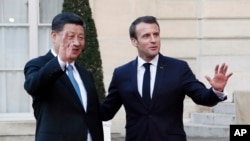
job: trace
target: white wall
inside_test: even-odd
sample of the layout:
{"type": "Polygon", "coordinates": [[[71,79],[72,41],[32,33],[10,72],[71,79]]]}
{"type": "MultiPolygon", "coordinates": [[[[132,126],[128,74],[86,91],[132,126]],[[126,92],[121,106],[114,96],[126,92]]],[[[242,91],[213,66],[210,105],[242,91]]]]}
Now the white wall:
{"type": "MultiPolygon", "coordinates": [[[[98,1],[92,1],[92,9],[97,29],[103,63],[105,87],[107,89],[111,79],[114,68],[127,62],[136,57],[137,51],[131,44],[129,38],[128,29],[132,21],[139,16],[148,15],[152,15],[158,18],[161,28],[162,45],[161,52],[166,55],[186,60],[199,79],[209,86],[204,77],[206,75],[213,76],[214,68],[216,64],[226,62],[229,66],[229,72],[233,72],[234,74],[229,81],[226,90],[229,96],[227,102],[231,102],[233,92],[237,90],[249,90],[250,78],[250,65],[249,61],[250,49],[250,0],[126,0],[112,0],[98,1]]],[[[124,133],[125,114],[122,108],[112,121],[112,132],[120,132],[124,133]]],[[[195,105],[188,97],[185,101],[185,106],[184,117],[189,118],[189,112],[196,111],[209,110],[209,108],[200,107],[195,105]]]]}

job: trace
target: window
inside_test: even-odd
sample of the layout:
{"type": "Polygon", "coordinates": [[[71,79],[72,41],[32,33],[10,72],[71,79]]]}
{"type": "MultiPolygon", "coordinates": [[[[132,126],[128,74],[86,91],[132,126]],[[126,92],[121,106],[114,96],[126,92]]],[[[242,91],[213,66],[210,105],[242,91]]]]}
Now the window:
{"type": "Polygon", "coordinates": [[[61,12],[63,0],[0,0],[0,113],[24,113],[31,112],[31,98],[26,92],[23,87],[24,79],[23,69],[26,62],[35,56],[41,55],[48,51],[52,46],[50,38],[50,24],[53,17],[57,14],[61,12]],[[32,14],[35,10],[37,14],[32,14]],[[37,41],[36,37],[32,36],[32,35],[37,35],[37,41]],[[34,20],[38,20],[38,22],[33,22],[34,20]],[[34,30],[38,28],[38,31],[34,30]],[[35,27],[37,28],[30,28],[35,27]]]}
{"type": "Polygon", "coordinates": [[[52,46],[52,43],[50,38],[51,26],[51,22],[54,16],[61,12],[62,11],[63,1],[64,0],[40,0],[39,9],[40,16],[39,17],[39,38],[38,42],[39,48],[38,52],[40,53],[38,54],[43,54],[47,52],[52,46]]]}

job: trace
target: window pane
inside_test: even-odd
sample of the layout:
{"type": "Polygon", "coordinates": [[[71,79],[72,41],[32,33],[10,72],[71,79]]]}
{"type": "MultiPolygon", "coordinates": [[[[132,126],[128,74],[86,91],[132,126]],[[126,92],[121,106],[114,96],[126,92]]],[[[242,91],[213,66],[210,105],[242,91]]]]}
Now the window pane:
{"type": "Polygon", "coordinates": [[[0,28],[0,35],[2,35],[0,39],[0,69],[3,68],[23,68],[24,64],[28,59],[29,55],[28,56],[29,51],[28,40],[28,27],[4,27],[0,28]]]}
{"type": "Polygon", "coordinates": [[[39,50],[38,48],[39,55],[42,55],[48,52],[48,50],[52,48],[52,43],[50,34],[51,32],[51,27],[49,26],[45,26],[43,27],[39,27],[39,38],[38,42],[39,50]]]}
{"type": "Polygon", "coordinates": [[[25,92],[23,87],[24,77],[23,71],[9,71],[5,73],[0,73],[0,76],[4,78],[6,86],[2,88],[5,89],[5,90],[7,102],[6,103],[6,107],[5,111],[0,111],[1,112],[13,113],[22,112],[30,112],[30,99],[29,95],[25,92]]]}
{"type": "Polygon", "coordinates": [[[5,80],[6,82],[6,76],[4,71],[0,71],[0,113],[5,112],[6,110],[6,85],[5,80]]]}
{"type": "Polygon", "coordinates": [[[62,8],[63,0],[40,0],[39,3],[40,1],[39,7],[40,5],[39,9],[40,15],[40,23],[51,23],[52,20],[54,16],[61,12],[62,10],[62,8]]]}
{"type": "Polygon", "coordinates": [[[21,112],[30,112],[30,101],[29,96],[25,92],[23,87],[24,77],[23,70],[24,64],[28,59],[29,55],[28,38],[28,27],[19,27],[12,26],[8,27],[0,27],[0,64],[0,113],[21,112]]]}
{"type": "Polygon", "coordinates": [[[27,0],[0,0],[0,23],[27,23],[28,21],[28,7],[27,0]]]}

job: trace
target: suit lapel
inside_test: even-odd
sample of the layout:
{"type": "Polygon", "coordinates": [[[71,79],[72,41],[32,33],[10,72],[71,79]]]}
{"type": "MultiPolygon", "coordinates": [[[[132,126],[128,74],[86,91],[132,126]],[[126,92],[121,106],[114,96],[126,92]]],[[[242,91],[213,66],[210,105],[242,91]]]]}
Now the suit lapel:
{"type": "Polygon", "coordinates": [[[69,94],[69,98],[70,96],[74,102],[75,100],[74,104],[75,103],[77,107],[82,107],[80,108],[84,111],[83,105],[82,104],[75,90],[66,73],[62,76],[62,79],[61,77],[63,84],[64,82],[64,86],[68,88],[70,92],[67,94],[69,94]]]}
{"type": "Polygon", "coordinates": [[[166,63],[162,55],[160,54],[159,53],[159,57],[156,73],[155,82],[154,87],[152,100],[151,107],[152,107],[155,102],[157,98],[157,94],[159,94],[160,87],[162,84],[162,80],[166,78],[164,78],[164,73],[166,70],[166,63]]]}
{"type": "Polygon", "coordinates": [[[52,51],[49,51],[45,56],[46,62],[47,62],[52,59],[56,57],[50,52],[52,51]]]}
{"type": "Polygon", "coordinates": [[[134,93],[133,93],[140,103],[144,105],[147,110],[150,106],[145,103],[143,99],[138,90],[137,76],[138,70],[137,71],[138,65],[138,61],[137,59],[139,58],[137,58],[130,64],[132,64],[132,68],[131,68],[129,73],[132,73],[127,76],[131,76],[130,81],[131,79],[131,84],[130,84],[133,90],[135,90],[134,93]]]}
{"type": "MultiPolygon", "coordinates": [[[[83,68],[80,68],[76,63],[75,65],[78,71],[84,86],[86,90],[87,102],[87,103],[86,107],[85,112],[89,111],[87,110],[89,106],[91,103],[88,103],[92,101],[93,100],[90,100],[92,95],[89,93],[91,93],[90,90],[91,86],[89,85],[92,83],[88,76],[90,74],[86,74],[84,70],[81,69],[83,68]]],[[[81,104],[81,101],[79,99],[78,97],[78,99],[81,104]]]]}
{"type": "MultiPolygon", "coordinates": [[[[67,75],[68,74],[64,73],[61,78],[60,77],[62,83],[64,84],[63,86],[67,87],[68,90],[69,88],[69,92],[68,92],[70,99],[71,97],[73,102],[74,101],[73,103],[77,105],[77,107],[82,107],[80,108],[84,110],[83,106],[78,96],[77,97],[77,93],[76,93],[74,88],[70,81],[70,80],[67,75]]],[[[47,62],[52,59],[56,57],[50,52],[52,51],[49,51],[45,56],[47,60],[45,61],[47,62]]],[[[80,71],[79,72],[80,74],[80,71]]]]}
{"type": "Polygon", "coordinates": [[[134,93],[133,93],[138,100],[139,101],[146,106],[147,106],[144,102],[141,95],[140,94],[138,90],[137,75],[138,71],[137,73],[137,68],[138,62],[137,58],[133,61],[132,62],[132,68],[130,69],[131,71],[130,70],[131,75],[127,75],[132,77],[130,78],[131,82],[131,86],[134,91],[135,89],[134,93]]]}

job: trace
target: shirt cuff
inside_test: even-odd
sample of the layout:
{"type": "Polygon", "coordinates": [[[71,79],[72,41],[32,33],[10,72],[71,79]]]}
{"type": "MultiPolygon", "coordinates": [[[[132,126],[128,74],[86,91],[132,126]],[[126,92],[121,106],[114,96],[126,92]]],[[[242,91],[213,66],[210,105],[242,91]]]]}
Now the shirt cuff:
{"type": "Polygon", "coordinates": [[[225,92],[217,91],[213,88],[212,87],[213,92],[217,95],[219,99],[224,100],[227,95],[227,93],[225,92]]]}
{"type": "Polygon", "coordinates": [[[60,58],[60,57],[57,56],[58,61],[60,66],[63,71],[65,71],[66,63],[67,62],[63,62],[60,58]]]}

